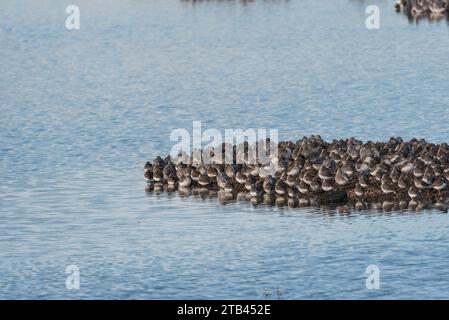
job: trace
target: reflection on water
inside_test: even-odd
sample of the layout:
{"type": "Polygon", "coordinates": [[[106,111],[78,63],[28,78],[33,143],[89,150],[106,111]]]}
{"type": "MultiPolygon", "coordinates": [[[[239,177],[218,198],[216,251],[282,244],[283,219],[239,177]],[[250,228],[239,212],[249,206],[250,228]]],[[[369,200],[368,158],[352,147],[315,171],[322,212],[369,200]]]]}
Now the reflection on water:
{"type": "MultiPolygon", "coordinates": [[[[365,205],[366,209],[353,214],[352,204],[347,204],[351,214],[321,214],[321,207],[289,208],[287,199],[281,207],[234,200],[221,206],[215,197],[178,196],[176,192],[145,193],[142,176],[143,161],[170,152],[170,130],[191,127],[194,120],[202,121],[204,128],[278,128],[281,141],[318,133],[327,140],[353,136],[361,140],[384,141],[393,136],[424,138],[436,143],[449,141],[448,74],[449,37],[447,24],[422,23],[412,26],[393,11],[391,1],[378,1],[382,13],[381,28],[373,32],[365,29],[365,7],[360,2],[303,0],[284,2],[255,1],[248,5],[191,5],[178,1],[77,1],[81,11],[81,30],[71,32],[65,29],[65,6],[73,3],[60,1],[4,0],[0,4],[0,75],[0,298],[126,298],[133,299],[150,298],[256,298],[275,297],[279,288],[283,299],[308,298],[448,298],[449,218],[435,209],[378,212],[388,204],[365,205]],[[381,290],[368,290],[365,286],[365,267],[376,264],[381,270],[381,290]],[[80,268],[80,290],[67,290],[65,268],[74,264],[80,268]]],[[[328,209],[332,212],[344,212],[345,206],[328,209]]]]}
{"type": "Polygon", "coordinates": [[[178,187],[167,185],[157,184],[156,186],[146,185],[145,190],[149,196],[156,195],[160,195],[163,193],[174,194],[181,198],[191,197],[202,199],[217,199],[219,204],[225,205],[244,201],[254,206],[274,206],[280,208],[284,207],[295,208],[308,208],[310,207],[319,208],[322,213],[330,213],[349,214],[363,211],[372,212],[416,212],[434,209],[443,213],[448,213],[448,204],[443,202],[438,202],[434,203],[421,200],[407,199],[380,199],[377,201],[371,201],[364,200],[352,201],[346,200],[339,203],[329,203],[323,204],[318,195],[308,196],[303,195],[294,197],[265,194],[254,197],[250,193],[245,191],[235,192],[228,192],[207,188],[201,188],[197,187],[189,188],[178,187]]]}
{"type": "Polygon", "coordinates": [[[435,22],[439,22],[446,21],[449,25],[449,15],[445,14],[438,14],[434,13],[426,14],[419,14],[405,13],[405,15],[410,23],[413,24],[418,24],[423,21],[435,22]]]}

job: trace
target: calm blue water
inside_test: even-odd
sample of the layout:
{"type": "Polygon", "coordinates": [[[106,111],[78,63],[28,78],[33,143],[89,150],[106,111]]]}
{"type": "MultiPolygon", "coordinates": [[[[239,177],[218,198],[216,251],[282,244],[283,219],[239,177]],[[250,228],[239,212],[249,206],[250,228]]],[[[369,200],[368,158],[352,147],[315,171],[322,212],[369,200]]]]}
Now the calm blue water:
{"type": "Polygon", "coordinates": [[[145,160],[170,151],[169,134],[173,128],[191,128],[193,119],[202,121],[204,128],[279,128],[280,138],[296,139],[309,134],[320,134],[327,139],[353,136],[366,140],[385,140],[391,136],[422,137],[434,142],[449,142],[449,25],[445,22],[411,24],[392,9],[394,1],[293,1],[205,1],[196,3],[177,1],[32,1],[2,0],[0,10],[0,298],[32,299],[73,298],[277,298],[280,291],[282,299],[311,298],[449,298],[448,255],[449,217],[436,211],[410,212],[361,211],[344,214],[312,208],[293,209],[258,206],[240,202],[223,205],[212,199],[181,198],[174,194],[145,194],[142,168],[145,160]],[[76,2],[81,9],[81,30],[65,30],[65,7],[76,2]],[[380,31],[370,31],[365,28],[365,6],[376,3],[381,9],[380,31]],[[380,268],[380,290],[368,290],[365,286],[365,267],[373,264],[380,268]],[[80,268],[80,290],[66,290],[66,266],[75,264],[80,268]]]}

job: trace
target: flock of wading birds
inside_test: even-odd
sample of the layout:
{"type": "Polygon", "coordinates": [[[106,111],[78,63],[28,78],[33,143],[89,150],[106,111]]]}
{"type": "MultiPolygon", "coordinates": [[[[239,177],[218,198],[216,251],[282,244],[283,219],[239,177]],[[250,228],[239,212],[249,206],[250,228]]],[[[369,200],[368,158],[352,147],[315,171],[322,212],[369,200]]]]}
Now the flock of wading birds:
{"type": "Polygon", "coordinates": [[[441,18],[445,16],[447,17],[449,13],[449,0],[398,0],[395,5],[396,12],[401,12],[405,14],[411,18],[418,19],[423,17],[427,17],[431,19],[437,19],[441,18]]]}
{"type": "MultiPolygon", "coordinates": [[[[218,195],[220,201],[232,201],[236,199],[248,199],[254,204],[260,203],[295,206],[311,206],[320,204],[328,198],[332,202],[351,204],[361,209],[371,206],[394,210],[401,209],[420,209],[432,206],[446,211],[449,204],[449,144],[435,144],[415,139],[407,142],[399,138],[392,138],[387,142],[364,142],[351,138],[326,142],[318,134],[295,141],[285,141],[277,143],[277,153],[275,157],[269,152],[273,142],[249,144],[245,142],[236,146],[231,146],[233,151],[231,164],[206,164],[181,154],[175,159],[169,156],[164,158],[156,157],[153,162],[147,162],[144,167],[144,177],[147,182],[146,191],[178,191],[181,196],[194,195],[218,195]],[[247,157],[252,152],[257,155],[261,147],[264,153],[277,161],[276,172],[267,170],[268,165],[242,163],[238,158],[242,156],[247,157]]],[[[213,148],[202,150],[203,155],[207,153],[213,155],[213,148]]],[[[223,156],[229,145],[221,144],[223,156]]]]}

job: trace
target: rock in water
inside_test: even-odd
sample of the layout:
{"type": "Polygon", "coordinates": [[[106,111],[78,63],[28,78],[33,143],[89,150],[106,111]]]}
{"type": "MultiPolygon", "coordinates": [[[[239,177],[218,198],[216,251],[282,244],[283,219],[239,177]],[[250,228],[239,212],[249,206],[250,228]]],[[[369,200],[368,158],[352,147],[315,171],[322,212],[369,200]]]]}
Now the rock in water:
{"type": "Polygon", "coordinates": [[[344,191],[331,191],[327,192],[323,192],[319,194],[318,195],[318,203],[323,204],[332,204],[343,203],[347,202],[348,198],[347,193],[344,191]]]}

